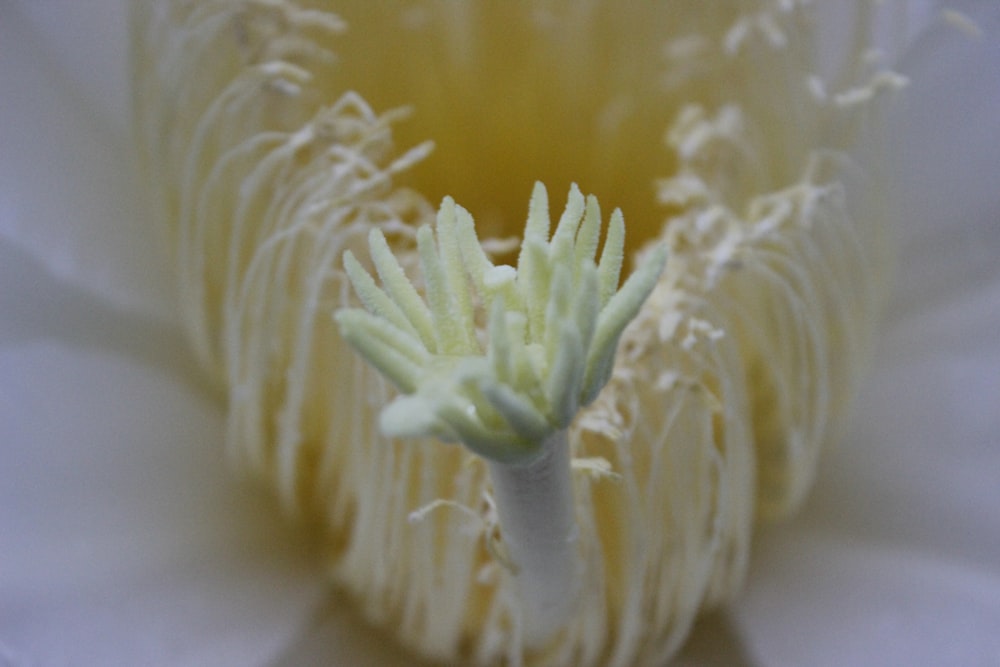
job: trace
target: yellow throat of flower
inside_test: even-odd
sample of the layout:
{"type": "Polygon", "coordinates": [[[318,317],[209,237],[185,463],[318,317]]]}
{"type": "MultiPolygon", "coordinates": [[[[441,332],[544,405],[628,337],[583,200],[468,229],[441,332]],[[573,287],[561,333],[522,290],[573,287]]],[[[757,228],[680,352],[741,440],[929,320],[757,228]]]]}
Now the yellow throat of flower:
{"type": "MultiPolygon", "coordinates": [[[[235,460],[273,485],[287,507],[320,515],[329,530],[332,578],[356,597],[365,615],[426,656],[478,664],[660,664],[677,650],[698,612],[735,594],[743,578],[754,518],[785,515],[800,503],[811,483],[820,446],[830,437],[850,398],[884,285],[887,252],[885,212],[849,180],[848,150],[864,129],[867,142],[878,142],[872,102],[902,79],[875,66],[869,53],[853,48],[832,75],[820,79],[815,58],[817,30],[806,2],[758,0],[742,3],[415,2],[390,10],[380,3],[261,0],[143,0],[133,13],[136,125],[154,200],[177,262],[183,316],[198,354],[229,397],[229,445],[235,460]],[[573,612],[542,645],[528,641],[512,568],[505,567],[505,539],[486,465],[461,448],[395,440],[378,430],[378,415],[396,391],[349,351],[331,314],[358,303],[348,281],[370,269],[366,245],[374,229],[408,276],[419,276],[419,226],[434,219],[434,203],[449,195],[471,212],[488,261],[512,258],[532,183],[538,179],[560,194],[574,181],[628,219],[628,257],[661,243],[671,258],[622,340],[605,389],[568,427],[580,584],[573,612]]],[[[863,2],[853,30],[860,45],[871,25],[863,2]]],[[[470,341],[488,327],[486,319],[471,322],[470,341]]],[[[881,188],[876,164],[868,184],[881,188]]]]}

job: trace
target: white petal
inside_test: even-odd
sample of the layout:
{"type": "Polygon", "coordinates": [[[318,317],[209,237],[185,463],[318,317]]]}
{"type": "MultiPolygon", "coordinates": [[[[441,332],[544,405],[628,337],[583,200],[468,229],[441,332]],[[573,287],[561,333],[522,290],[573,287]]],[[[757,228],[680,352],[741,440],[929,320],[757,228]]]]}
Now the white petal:
{"type": "Polygon", "coordinates": [[[89,0],[85,2],[61,0],[12,0],[49,61],[59,72],[71,93],[81,97],[87,111],[101,126],[123,137],[129,133],[130,105],[126,86],[128,35],[127,30],[128,0],[89,0]]]}
{"type": "Polygon", "coordinates": [[[958,332],[929,329],[922,337],[898,327],[884,341],[870,382],[860,397],[856,422],[843,442],[826,457],[812,501],[800,520],[771,532],[759,544],[747,594],[735,608],[752,653],[768,665],[891,665],[996,664],[1000,655],[1000,527],[1000,489],[996,474],[1000,467],[1000,342],[1000,279],[988,295],[978,291],[949,311],[938,310],[939,322],[952,321],[958,332]]]}
{"type": "Polygon", "coordinates": [[[839,0],[835,2],[814,2],[819,24],[823,26],[818,35],[820,76],[826,81],[835,82],[838,75],[845,75],[841,68],[846,61],[850,60],[857,45],[854,39],[856,32],[856,23],[861,13],[867,9],[871,11],[871,29],[868,35],[884,63],[894,67],[901,55],[926,28],[940,16],[939,2],[935,0],[894,0],[890,2],[872,2],[868,0],[839,0]]]}
{"type": "Polygon", "coordinates": [[[979,3],[978,21],[987,34],[979,43],[955,34],[923,43],[905,63],[915,82],[907,97],[898,129],[901,151],[896,167],[905,192],[899,284],[867,384],[858,399],[855,418],[842,443],[825,456],[814,496],[799,520],[768,532],[759,543],[747,593],[732,609],[749,654],[766,665],[983,665],[1000,663],[1000,490],[1000,262],[1000,191],[998,187],[1000,124],[996,110],[1000,100],[1000,12],[991,3],[979,3]]]}
{"type": "Polygon", "coordinates": [[[785,531],[765,541],[758,553],[758,566],[751,571],[751,585],[735,611],[755,663],[775,667],[807,665],[811,667],[842,666],[914,667],[946,665],[994,665],[1000,661],[1000,636],[996,631],[1000,617],[1000,575],[969,566],[959,559],[949,559],[854,539],[846,534],[805,532],[801,527],[796,534],[785,531]]]}
{"type": "MultiPolygon", "coordinates": [[[[95,97],[109,100],[108,50],[82,47],[89,22],[80,22],[84,3],[0,3],[0,172],[0,237],[30,251],[52,271],[112,300],[115,304],[168,319],[172,314],[166,255],[153,220],[143,208],[127,135],[114,110],[91,103],[95,97]],[[30,4],[36,19],[57,9],[77,9],[64,15],[63,33],[79,35],[58,44],[66,56],[60,59],[44,48],[36,29],[20,13],[30,4]],[[94,73],[95,88],[86,88],[86,73],[94,73]],[[60,66],[60,62],[74,62],[70,76],[60,66]]],[[[124,21],[107,21],[99,33],[88,36],[115,45],[116,62],[124,62],[124,21]]],[[[126,85],[118,66],[113,79],[121,97],[126,85]]],[[[116,109],[121,103],[109,102],[116,109]]]]}
{"type": "Polygon", "coordinates": [[[341,664],[357,666],[411,664],[357,619],[344,599],[325,600],[324,576],[308,538],[275,512],[275,502],[237,482],[223,459],[221,407],[196,387],[197,371],[178,332],[133,312],[123,311],[46,273],[44,265],[0,240],[0,540],[0,664],[259,665],[341,664]]]}
{"type": "Polygon", "coordinates": [[[58,343],[38,342],[0,348],[0,441],[5,449],[0,501],[0,648],[30,664],[261,665],[286,647],[305,624],[323,593],[322,573],[304,535],[275,514],[272,501],[235,482],[222,459],[223,423],[220,408],[182,383],[140,363],[100,351],[75,348],[58,343]]]}
{"type": "Polygon", "coordinates": [[[901,190],[906,194],[902,208],[901,240],[903,245],[897,290],[891,313],[897,318],[926,307],[929,302],[942,303],[970,286],[983,286],[996,278],[1000,265],[995,258],[1000,249],[1000,116],[1000,75],[1000,8],[994,2],[958,3],[975,19],[984,33],[980,39],[972,39],[951,27],[930,32],[903,62],[903,71],[909,75],[913,83],[903,96],[899,118],[893,126],[896,172],[901,190]]]}

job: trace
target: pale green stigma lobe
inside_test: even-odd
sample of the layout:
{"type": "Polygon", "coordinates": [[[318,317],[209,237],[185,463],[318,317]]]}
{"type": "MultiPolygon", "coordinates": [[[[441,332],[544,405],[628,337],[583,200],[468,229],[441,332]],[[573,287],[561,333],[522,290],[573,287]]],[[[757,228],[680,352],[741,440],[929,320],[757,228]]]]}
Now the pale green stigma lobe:
{"type": "Polygon", "coordinates": [[[618,340],[652,290],[666,263],[665,247],[657,247],[618,291],[624,252],[624,222],[619,210],[613,213],[599,262],[594,263],[600,235],[600,210],[595,196],[585,198],[575,184],[570,190],[567,205],[551,237],[546,189],[539,183],[534,187],[517,268],[493,264],[480,244],[471,215],[448,197],[442,202],[434,230],[426,226],[417,231],[417,249],[425,286],[426,302],[405,275],[380,230],[372,230],[368,244],[381,287],[348,250],[344,257],[345,271],[365,309],[342,309],[335,314],[345,340],[404,393],[383,410],[379,425],[388,436],[429,437],[461,442],[479,455],[498,462],[513,463],[532,460],[545,438],[569,425],[578,411],[594,400],[611,375],[618,340]],[[487,313],[484,339],[477,337],[477,309],[487,313]]]}

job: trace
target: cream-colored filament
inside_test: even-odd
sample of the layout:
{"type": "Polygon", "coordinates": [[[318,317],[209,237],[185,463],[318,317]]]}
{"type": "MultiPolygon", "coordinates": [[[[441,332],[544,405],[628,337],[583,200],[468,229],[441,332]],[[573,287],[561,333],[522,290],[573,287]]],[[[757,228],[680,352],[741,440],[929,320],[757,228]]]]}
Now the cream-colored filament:
{"type": "Polygon", "coordinates": [[[132,17],[137,135],[156,211],[176,262],[183,314],[198,356],[228,397],[230,449],[234,460],[273,486],[287,508],[320,516],[328,529],[331,578],[356,598],[362,613],[423,655],[474,664],[660,665],[680,647],[698,612],[736,595],[743,579],[755,517],[784,516],[802,502],[814,476],[818,453],[850,401],[884,286],[888,252],[881,175],[875,161],[861,178],[846,154],[860,136],[877,147],[876,101],[903,81],[878,67],[865,48],[873,10],[864,2],[854,14],[856,43],[832,74],[817,68],[817,27],[806,2],[791,0],[527,3],[423,1],[388,8],[383,3],[264,0],[138,0],[132,17]],[[568,432],[582,568],[581,602],[555,642],[542,652],[523,649],[511,576],[498,562],[504,552],[485,466],[461,448],[385,438],[376,422],[395,390],[350,352],[330,314],[340,307],[357,305],[340,258],[348,249],[362,262],[370,229],[379,228],[409,275],[417,275],[416,228],[434,218],[436,203],[449,194],[471,211],[491,258],[509,257],[535,179],[562,193],[574,182],[626,215],[630,254],[664,243],[671,259],[644,307],[625,332],[609,384],[568,432]]]}

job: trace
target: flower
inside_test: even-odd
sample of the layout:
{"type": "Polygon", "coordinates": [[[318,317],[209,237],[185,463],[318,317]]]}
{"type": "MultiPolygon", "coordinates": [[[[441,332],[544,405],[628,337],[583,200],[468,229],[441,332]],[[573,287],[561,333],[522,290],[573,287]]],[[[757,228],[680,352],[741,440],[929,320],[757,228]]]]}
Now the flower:
{"type": "MultiPolygon", "coordinates": [[[[243,488],[229,486],[218,457],[222,415],[184,360],[175,317],[158,286],[166,282],[147,230],[133,222],[143,211],[128,198],[134,184],[119,163],[123,113],[100,90],[92,68],[79,65],[83,31],[69,29],[49,48],[64,75],[47,78],[41,50],[19,26],[30,24],[47,34],[78,21],[60,24],[45,6],[22,4],[0,8],[5,88],[19,91],[4,101],[3,160],[3,384],[4,471],[0,584],[0,651],[39,663],[108,662],[244,664],[278,655],[302,659],[315,646],[294,647],[318,604],[317,567],[301,534],[260,517],[267,507],[243,488]]],[[[996,45],[927,38],[904,64],[930,82],[913,90],[900,173],[927,188],[906,183],[908,224],[904,228],[898,292],[865,395],[844,445],[828,456],[814,496],[802,517],[765,535],[744,595],[724,615],[752,659],[767,664],[986,662],[996,655],[998,522],[995,506],[997,353],[995,337],[999,279],[988,252],[998,247],[995,194],[989,189],[997,160],[982,137],[997,136],[987,67],[997,59],[996,45]],[[979,100],[960,110],[933,98],[979,100]],[[983,66],[970,69],[957,54],[982,58],[983,66]]],[[[979,24],[993,36],[997,16],[980,7],[979,24]]]]}

